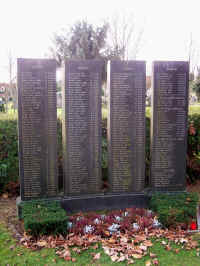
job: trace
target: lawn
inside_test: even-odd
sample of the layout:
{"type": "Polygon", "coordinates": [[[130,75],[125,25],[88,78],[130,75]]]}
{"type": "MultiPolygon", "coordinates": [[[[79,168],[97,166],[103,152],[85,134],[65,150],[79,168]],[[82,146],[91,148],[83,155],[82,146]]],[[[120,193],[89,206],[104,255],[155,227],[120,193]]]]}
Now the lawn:
{"type": "MultiPolygon", "coordinates": [[[[79,255],[72,252],[73,259],[74,257],[77,262],[68,262],[60,258],[55,254],[55,250],[53,249],[44,248],[38,251],[32,251],[24,247],[19,245],[11,236],[11,235],[5,228],[1,223],[0,226],[0,265],[40,265],[105,265],[128,265],[124,262],[115,263],[111,261],[110,257],[103,253],[102,248],[94,249],[90,248],[79,255]],[[101,253],[100,259],[96,261],[93,260],[91,253],[100,253],[101,253]]],[[[161,238],[160,241],[153,241],[154,243],[153,247],[150,247],[150,252],[156,254],[160,265],[187,266],[196,266],[200,265],[200,258],[197,254],[197,250],[188,250],[180,249],[180,246],[172,245],[174,251],[167,251],[161,243],[161,238]],[[180,250],[178,254],[175,253],[175,249],[179,248],[180,250]]],[[[134,265],[145,265],[152,258],[148,255],[140,259],[134,259],[134,265]]]]}
{"type": "MultiPolygon", "coordinates": [[[[22,224],[18,220],[16,216],[15,199],[0,199],[0,265],[34,265],[50,265],[89,265],[127,265],[127,262],[112,262],[110,257],[103,252],[105,251],[101,248],[101,244],[98,244],[99,247],[93,248],[97,245],[92,243],[88,250],[83,251],[79,254],[75,253],[70,247],[71,256],[75,262],[65,260],[56,255],[57,248],[44,248],[34,251],[25,247],[12,237],[12,235],[17,237],[16,231],[12,228],[19,229],[18,224],[22,224]],[[100,253],[100,258],[94,262],[93,256],[98,253],[100,253]]],[[[147,255],[139,259],[134,259],[134,265],[151,265],[146,263],[150,260],[154,260],[150,258],[150,252],[156,255],[160,265],[187,266],[200,265],[200,259],[199,255],[200,249],[200,235],[196,234],[193,238],[196,240],[198,245],[196,249],[188,250],[182,248],[183,244],[176,245],[171,241],[165,239],[166,243],[170,244],[171,250],[167,250],[166,246],[161,243],[164,239],[159,238],[156,240],[152,239],[153,246],[148,248],[147,255]]],[[[23,231],[17,230],[20,234],[23,240],[23,231]]]]}

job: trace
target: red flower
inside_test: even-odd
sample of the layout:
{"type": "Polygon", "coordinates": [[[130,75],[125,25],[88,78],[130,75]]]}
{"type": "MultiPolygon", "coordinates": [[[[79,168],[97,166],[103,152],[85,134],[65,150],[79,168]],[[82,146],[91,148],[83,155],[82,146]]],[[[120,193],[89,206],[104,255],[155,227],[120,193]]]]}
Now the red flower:
{"type": "Polygon", "coordinates": [[[190,230],[197,230],[197,226],[196,221],[192,221],[190,225],[190,230]]]}

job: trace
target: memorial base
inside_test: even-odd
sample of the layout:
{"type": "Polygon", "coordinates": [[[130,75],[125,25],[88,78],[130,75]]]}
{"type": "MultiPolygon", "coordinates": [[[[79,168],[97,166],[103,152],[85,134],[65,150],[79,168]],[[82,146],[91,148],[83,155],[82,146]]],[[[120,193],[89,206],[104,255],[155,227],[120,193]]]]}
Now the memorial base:
{"type": "MultiPolygon", "coordinates": [[[[93,195],[74,197],[67,197],[39,199],[37,200],[43,200],[48,202],[53,200],[58,201],[60,202],[62,207],[65,209],[68,214],[80,211],[84,212],[85,211],[107,210],[128,208],[133,206],[141,208],[147,208],[149,203],[150,197],[150,196],[144,193],[127,193],[125,194],[119,194],[93,195]]],[[[22,216],[22,213],[23,203],[28,201],[22,201],[20,197],[18,197],[16,202],[17,206],[17,210],[18,216],[21,220],[22,216]]]]}
{"type": "Polygon", "coordinates": [[[80,211],[89,211],[102,210],[121,209],[135,206],[136,207],[144,208],[148,207],[148,205],[150,197],[146,195],[143,193],[128,193],[124,194],[115,194],[99,195],[75,197],[67,197],[62,199],[61,204],[64,209],[71,213],[73,212],[80,211]]]}

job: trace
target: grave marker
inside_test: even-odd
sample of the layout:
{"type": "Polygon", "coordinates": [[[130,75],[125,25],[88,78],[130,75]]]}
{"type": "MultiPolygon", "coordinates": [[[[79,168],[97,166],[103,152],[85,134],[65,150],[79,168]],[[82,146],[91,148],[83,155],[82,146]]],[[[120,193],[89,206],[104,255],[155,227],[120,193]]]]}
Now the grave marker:
{"type": "Polygon", "coordinates": [[[186,160],[187,138],[187,124],[188,102],[188,96],[189,66],[188,62],[158,61],[153,63],[153,88],[152,121],[151,136],[152,140],[151,155],[151,182],[154,190],[167,191],[180,191],[185,189],[186,175],[186,160]]]}
{"type": "Polygon", "coordinates": [[[63,111],[64,115],[63,120],[63,139],[64,161],[64,177],[65,195],[87,195],[101,192],[101,100],[102,80],[103,62],[95,60],[75,61],[70,60],[65,63],[65,71],[64,69],[65,80],[63,90],[63,111]]]}
{"type": "Polygon", "coordinates": [[[57,126],[56,103],[56,60],[46,59],[18,59],[18,117],[19,139],[19,151],[20,173],[21,195],[21,200],[30,200],[28,199],[56,196],[57,190],[57,126]]]}
{"type": "Polygon", "coordinates": [[[145,177],[145,103],[146,81],[146,75],[145,62],[141,61],[111,61],[108,65],[108,85],[110,94],[109,97],[108,132],[109,154],[109,170],[110,190],[112,193],[135,192],[139,192],[143,190],[145,177]]]}

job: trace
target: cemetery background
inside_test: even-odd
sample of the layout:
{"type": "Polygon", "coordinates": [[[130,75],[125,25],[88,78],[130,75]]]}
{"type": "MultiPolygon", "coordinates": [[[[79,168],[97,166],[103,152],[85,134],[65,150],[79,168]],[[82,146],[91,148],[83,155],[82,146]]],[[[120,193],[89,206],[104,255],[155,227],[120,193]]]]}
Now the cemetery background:
{"type": "MultiPolygon", "coordinates": [[[[189,133],[189,137],[193,137],[196,136],[196,127],[197,129],[196,125],[191,125],[191,126],[188,133],[189,133]]],[[[61,135],[60,133],[58,137],[59,139],[60,146],[62,146],[61,143],[61,135]]],[[[141,263],[145,263],[143,259],[138,265],[143,264],[141,263]]],[[[104,117],[107,112],[105,111],[104,111],[103,114],[104,117]]],[[[85,255],[89,258],[91,256],[88,254],[85,255]]],[[[193,143],[193,148],[195,147],[196,143],[193,143]]],[[[60,132],[61,128],[59,125],[59,130],[60,132]]],[[[192,152],[192,156],[196,153],[192,152]]],[[[148,107],[147,112],[149,112],[149,108],[148,107]]],[[[151,130],[147,129],[148,131],[146,132],[151,132],[149,131],[151,130]]],[[[100,252],[102,251],[98,249],[97,252],[100,251],[100,252]]],[[[104,130],[104,135],[105,133],[105,128],[104,130]]],[[[5,196],[6,194],[4,193],[3,195],[5,196]]],[[[75,260],[76,259],[76,255],[73,256],[75,256],[75,260]]],[[[149,122],[149,119],[146,120],[149,122]]],[[[155,252],[158,254],[158,251],[155,252]]],[[[78,261],[80,259],[78,258],[77,258],[78,261]]],[[[13,115],[11,112],[11,116],[13,115]]],[[[196,146],[197,150],[198,152],[198,149],[196,146]]],[[[12,143],[13,145],[13,142],[9,142],[12,143]]],[[[51,260],[54,260],[54,256],[53,259],[51,260]]],[[[148,136],[147,136],[148,138],[150,137],[148,136]]],[[[6,118],[6,113],[5,116],[6,118]]],[[[11,186],[12,188],[12,183],[11,186]]],[[[99,253],[94,253],[97,254],[99,253]]],[[[6,259],[8,260],[7,257],[6,259]]],[[[12,137],[14,137],[13,135],[12,137]]],[[[22,252],[24,252],[23,250],[22,252]]],[[[20,254],[19,252],[18,254],[20,254]]],[[[15,114],[14,115],[15,117],[15,114]]],[[[15,136],[16,138],[16,135],[15,136]]],[[[193,140],[194,142],[194,139],[193,140]]],[[[109,265],[109,262],[108,263],[109,265]]]]}
{"type": "MultiPolygon", "coordinates": [[[[18,164],[17,145],[16,115],[11,113],[9,108],[7,108],[7,114],[0,117],[4,120],[0,122],[4,129],[3,131],[0,131],[1,144],[0,145],[1,151],[3,150],[0,155],[3,160],[3,164],[1,165],[1,169],[0,174],[3,179],[1,179],[1,184],[4,189],[2,196],[2,202],[6,204],[1,204],[1,213],[2,217],[1,221],[4,219],[8,227],[13,225],[11,221],[10,223],[10,218],[8,214],[9,212],[9,200],[6,199],[8,196],[13,194],[13,191],[18,193],[17,189],[18,187],[16,182],[12,182],[7,186],[6,184],[8,180],[14,180],[14,181],[18,179],[18,174],[16,170],[18,170],[18,164]],[[7,115],[9,111],[9,120],[7,115]],[[10,116],[12,121],[6,121],[10,120],[10,116]]],[[[187,162],[187,173],[189,173],[187,176],[191,178],[191,182],[197,179],[199,175],[199,116],[193,116],[189,122],[188,133],[189,137],[188,140],[189,144],[187,162]]],[[[175,26],[169,30],[170,36],[173,29],[177,29],[175,35],[172,34],[174,37],[173,47],[178,44],[180,44],[176,38],[177,32],[181,33],[181,31],[178,31],[182,28],[185,32],[187,27],[185,27],[176,22],[177,21],[177,13],[173,15],[173,10],[171,10],[171,6],[170,7],[169,2],[166,7],[170,8],[169,10],[171,15],[170,22],[166,16],[165,18],[165,12],[168,16],[168,12],[164,9],[162,4],[162,9],[164,12],[159,12],[160,23],[160,27],[163,31],[165,24],[161,23],[166,19],[170,29],[170,25],[175,26]],[[175,21],[174,25],[173,25],[173,21],[175,21]],[[172,19],[175,18],[175,20],[172,19]]],[[[42,14],[42,22],[43,20],[43,6],[39,5],[39,9],[34,1],[34,6],[32,6],[32,10],[35,10],[38,15],[37,20],[33,19],[34,23],[34,27],[30,27],[30,32],[33,33],[38,24],[38,29],[37,33],[39,32],[40,26],[39,18],[40,16],[40,11],[42,14]]],[[[61,124],[59,119],[58,121],[58,128],[60,133],[58,135],[58,143],[59,141],[58,150],[58,163],[61,167],[59,167],[61,175],[62,176],[62,149],[59,148],[59,144],[61,148],[61,124]]],[[[18,9],[17,13],[14,7],[13,9],[20,19],[11,19],[11,22],[15,21],[13,28],[16,24],[19,30],[25,27],[19,27],[18,21],[21,23],[21,18],[24,19],[24,15],[24,11],[21,5],[18,5],[16,9],[18,9]]],[[[106,160],[107,152],[106,141],[103,140],[102,145],[105,152],[102,156],[105,160],[104,159],[105,163],[102,163],[103,172],[105,173],[105,177],[107,177],[107,158],[106,160]]],[[[17,256],[19,264],[23,259],[23,255],[21,259],[21,256],[24,251],[15,252],[15,249],[13,253],[10,258],[4,257],[5,261],[10,261],[7,263],[13,263],[12,259],[12,255],[17,256]]],[[[6,239],[7,235],[4,239],[5,232],[0,229],[1,233],[1,240],[2,246],[0,243],[2,250],[7,251],[4,241],[8,244],[10,239],[6,239]],[[3,233],[3,238],[2,236],[3,233]]],[[[150,13],[148,8],[145,9],[151,14],[150,16],[152,17],[151,21],[156,18],[155,28],[158,29],[157,24],[157,14],[150,13]]],[[[158,35],[161,40],[160,36],[167,37],[167,39],[163,38],[163,44],[168,39],[172,40],[167,35],[167,30],[163,36],[161,32],[158,35]]],[[[147,154],[146,158],[147,170],[149,165],[149,147],[147,144],[147,154]]],[[[192,18],[186,23],[191,25],[193,22],[195,26],[193,18],[195,17],[192,11],[192,18]]],[[[193,49],[192,45],[190,45],[190,49],[189,54],[189,58],[192,59],[193,49]]],[[[184,257],[184,253],[181,253],[179,257],[178,257],[180,261],[183,256],[185,260],[184,263],[188,260],[187,256],[184,257]]],[[[25,13],[30,15],[30,19],[27,19],[27,25],[32,26],[28,23],[31,21],[31,12],[25,12],[25,13]]],[[[192,253],[192,257],[194,264],[196,261],[193,255],[198,256],[198,249],[196,254],[192,253]]],[[[121,57],[126,57],[128,53],[127,53],[122,49],[122,53],[121,57]]],[[[183,16],[184,12],[179,12],[180,17],[182,16],[181,20],[183,22],[182,18],[186,21],[184,16],[183,16]]],[[[177,7],[174,2],[173,7],[176,13],[176,7],[180,8],[179,3],[177,7]]],[[[51,12],[46,12],[46,5],[45,7],[46,19],[51,12]]],[[[30,259],[26,257],[24,262],[26,265],[28,259],[30,263],[30,259]]],[[[78,54],[82,56],[81,53],[81,49],[78,49],[78,54]]],[[[5,13],[7,17],[7,11],[0,17],[4,19],[4,15],[5,13]]],[[[147,177],[146,179],[148,184],[148,169],[146,173],[147,177]]],[[[147,139],[149,135],[149,130],[147,127],[147,139]]],[[[104,115],[107,114],[107,110],[104,109],[104,115]]],[[[149,124],[151,120],[147,119],[147,124],[149,124]]],[[[56,261],[48,261],[48,263],[53,263],[56,261]]],[[[162,260],[163,264],[166,264],[166,261],[162,260]]],[[[71,9],[69,9],[64,11],[66,16],[66,12],[71,9]]],[[[170,248],[167,244],[166,250],[170,248]]],[[[91,265],[91,260],[87,262],[91,265]]],[[[78,11],[77,6],[76,8],[76,14],[78,11]]],[[[119,53],[118,48],[115,52],[119,53]]],[[[25,40],[25,42],[27,45],[29,37],[27,39],[27,44],[25,40]]],[[[13,217],[16,218],[15,213],[14,213],[13,217]]],[[[179,252],[178,250],[174,250],[174,252],[179,252]]],[[[38,264],[36,263],[33,262],[33,266],[34,265],[38,264]]],[[[11,245],[10,249],[13,250],[13,248],[11,245]]],[[[189,259],[188,266],[191,262],[189,259]]],[[[86,264],[84,260],[82,264],[86,264]]],[[[23,38],[18,38],[19,41],[23,38]]],[[[172,264],[169,260],[169,265],[172,264]]],[[[50,3],[48,6],[50,10],[50,3]]],[[[188,15],[188,8],[186,13],[188,15]]],[[[148,114],[149,109],[148,107],[147,112],[148,114]]],[[[60,187],[62,191],[62,184],[60,187]]],[[[42,261],[43,263],[43,258],[40,258],[42,261]]],[[[162,45],[159,46],[163,49],[162,45]]],[[[60,185],[62,182],[62,178],[61,179],[60,185]]],[[[6,27],[4,27],[4,28],[6,32],[6,27]]],[[[105,135],[106,127],[104,131],[105,135]]],[[[158,244],[158,250],[160,247],[158,244]]],[[[149,265],[149,262],[145,263],[149,265]]],[[[153,6],[151,2],[150,5],[153,6]]],[[[2,41],[2,46],[4,43],[2,41]]],[[[198,90],[198,85],[196,87],[198,90]]],[[[193,110],[196,108],[194,106],[193,110]]],[[[199,108],[197,106],[196,110],[199,108]]],[[[11,212],[13,209],[11,207],[11,212]]],[[[104,256],[103,260],[106,258],[104,256]]],[[[46,264],[46,260],[44,259],[44,260],[46,264]]],[[[180,262],[176,261],[178,265],[178,263],[180,262]]],[[[30,9],[30,6],[27,8],[30,9]]],[[[51,259],[54,260],[54,257],[51,259]]],[[[100,11],[98,8],[98,12],[100,11]]],[[[155,9],[157,13],[157,9],[155,9]]],[[[4,24],[5,26],[8,24],[4,24]]],[[[34,37],[35,42],[35,34],[34,37]]],[[[111,237],[111,241],[113,240],[111,237]]],[[[192,37],[191,42],[192,44],[192,37]]],[[[34,256],[33,254],[30,255],[34,256]]],[[[194,13],[196,9],[195,8],[194,13]]],[[[24,26],[24,20],[23,23],[24,26]]],[[[126,59],[122,58],[120,59],[126,59]]],[[[105,185],[106,188],[106,182],[105,185]]],[[[175,261],[172,262],[175,263],[175,261]]],[[[183,7],[184,3],[182,6],[183,7]]],[[[11,12],[12,14],[12,9],[11,12]]],[[[82,9],[81,12],[82,14],[82,9]]],[[[51,19],[53,22],[52,18],[51,19]]],[[[46,25],[47,26],[48,22],[46,25]]],[[[27,33],[28,35],[28,30],[27,33]]],[[[159,39],[158,42],[159,44],[159,39]]],[[[42,40],[41,43],[42,45],[42,40]]],[[[15,42],[10,42],[13,43],[15,42]]],[[[197,263],[198,265],[198,260],[197,263]]]]}
{"type": "MultiPolygon", "coordinates": [[[[103,56],[108,59],[116,58],[121,59],[125,58],[128,53],[127,43],[130,39],[126,39],[125,48],[121,39],[117,39],[112,45],[106,54],[93,54],[92,50],[89,54],[88,51],[90,45],[91,39],[83,45],[81,43],[76,44],[78,48],[74,51],[70,50],[74,42],[70,40],[66,43],[63,42],[65,35],[71,33],[64,31],[61,36],[60,34],[55,35],[54,44],[52,48],[53,53],[59,64],[59,59],[64,58],[64,55],[68,57],[83,58],[96,58],[103,56]],[[63,55],[63,46],[66,50],[64,54],[63,55]]],[[[10,102],[9,106],[8,115],[13,121],[9,122],[11,123],[5,122],[7,116],[1,113],[1,118],[4,120],[2,128],[5,127],[10,131],[6,136],[4,131],[1,136],[2,140],[2,148],[1,154],[3,166],[7,168],[8,178],[1,180],[3,189],[3,183],[9,182],[9,178],[16,181],[18,178],[18,166],[17,159],[18,161],[17,152],[16,124],[14,121],[14,115],[10,109],[12,105],[10,102]],[[12,141],[10,141],[11,135],[12,134],[12,141]],[[10,130],[14,130],[11,134],[10,130]],[[10,143],[9,145],[5,145],[6,143],[10,143]]],[[[198,126],[199,128],[198,116],[189,117],[189,128],[190,128],[188,140],[187,175],[189,183],[194,181],[199,175],[199,150],[198,146],[199,138],[199,133],[198,126]]],[[[107,170],[107,144],[106,136],[107,124],[106,120],[108,115],[106,106],[103,104],[102,112],[103,118],[102,139],[102,167],[103,177],[106,187],[106,179],[108,175],[107,170]]],[[[86,22],[81,21],[73,25],[74,35],[79,34],[83,41],[84,39],[84,35],[91,33],[91,36],[98,39],[96,28],[86,22]]],[[[62,175],[63,171],[62,166],[62,157],[61,134],[61,121],[59,117],[61,117],[61,111],[59,108],[58,111],[58,168],[60,180],[59,185],[61,189],[62,183],[62,175]]],[[[150,116],[150,108],[146,108],[147,115],[146,122],[146,160],[146,181],[148,180],[149,174],[149,164],[150,160],[149,149],[149,138],[150,134],[149,131],[150,121],[148,117],[150,116]]],[[[196,80],[193,80],[195,75],[191,74],[190,77],[190,91],[192,96],[194,94],[193,87],[197,88],[198,92],[198,74],[196,80]]],[[[104,40],[108,25],[104,24],[101,28],[99,35],[104,40]]],[[[95,49],[99,50],[105,43],[98,42],[98,47],[94,45],[95,49]]],[[[190,110],[194,110],[194,112],[198,113],[198,104],[190,108],[190,110]]],[[[149,77],[147,77],[147,84],[148,92],[151,86],[149,77]]],[[[11,70],[13,59],[11,53],[9,59],[11,70]]],[[[58,92],[58,100],[60,101],[59,93],[61,85],[57,84],[58,92]]],[[[194,47],[192,45],[188,53],[192,55],[194,47]]],[[[135,45],[140,47],[140,42],[135,41],[135,45]]],[[[105,102],[105,92],[102,102],[105,102]]],[[[131,24],[128,33],[131,32],[131,24]]],[[[7,84],[8,92],[10,84],[7,84]]],[[[116,29],[120,32],[120,27],[116,29]]],[[[191,60],[192,62],[192,56],[190,56],[191,60]]],[[[10,96],[12,93],[10,89],[10,96]]],[[[122,27],[123,32],[123,24],[122,27]]]]}

